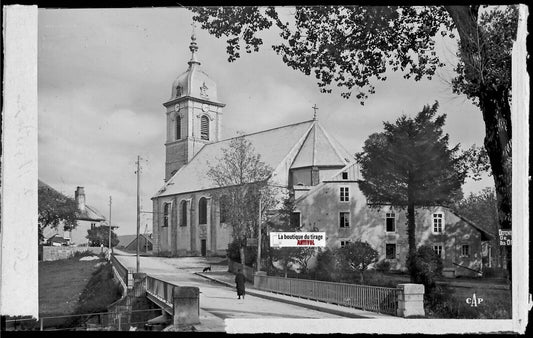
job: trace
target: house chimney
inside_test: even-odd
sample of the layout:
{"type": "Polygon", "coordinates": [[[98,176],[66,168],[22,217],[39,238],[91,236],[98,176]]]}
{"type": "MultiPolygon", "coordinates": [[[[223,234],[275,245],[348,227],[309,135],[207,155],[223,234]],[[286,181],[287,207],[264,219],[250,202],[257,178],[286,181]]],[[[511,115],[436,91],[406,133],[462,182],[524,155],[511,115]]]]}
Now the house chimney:
{"type": "Polygon", "coordinates": [[[85,198],[84,187],[80,187],[78,186],[75,192],[75,199],[77,203],[79,211],[83,212],[84,210],[85,212],[85,198]]]}

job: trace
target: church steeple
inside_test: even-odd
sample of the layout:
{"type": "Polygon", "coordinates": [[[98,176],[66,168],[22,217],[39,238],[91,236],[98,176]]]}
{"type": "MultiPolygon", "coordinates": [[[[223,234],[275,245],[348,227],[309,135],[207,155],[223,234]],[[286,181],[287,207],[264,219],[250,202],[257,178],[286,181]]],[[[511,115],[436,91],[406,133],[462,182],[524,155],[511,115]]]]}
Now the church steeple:
{"type": "Polygon", "coordinates": [[[166,158],[165,181],[184,165],[188,163],[192,158],[205,144],[219,141],[221,137],[222,108],[226,105],[218,101],[216,84],[201,68],[197,56],[198,46],[193,24],[193,30],[190,39],[189,49],[192,55],[188,63],[188,69],[177,77],[172,85],[171,99],[163,104],[166,108],[167,120],[166,143],[166,158]]]}
{"type": "Polygon", "coordinates": [[[191,52],[191,58],[189,62],[188,63],[190,67],[193,67],[193,65],[198,65],[202,64],[197,60],[197,57],[198,45],[196,41],[195,26],[194,22],[192,25],[193,28],[191,36],[191,41],[189,47],[189,48],[191,52]]]}

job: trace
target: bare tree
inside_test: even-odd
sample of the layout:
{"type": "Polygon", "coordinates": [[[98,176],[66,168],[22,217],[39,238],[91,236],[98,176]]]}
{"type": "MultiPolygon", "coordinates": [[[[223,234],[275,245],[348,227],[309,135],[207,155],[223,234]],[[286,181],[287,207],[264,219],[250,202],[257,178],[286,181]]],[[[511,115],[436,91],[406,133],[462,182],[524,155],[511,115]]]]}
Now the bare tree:
{"type": "Polygon", "coordinates": [[[252,143],[242,135],[231,140],[230,145],[222,150],[222,156],[213,164],[209,163],[208,177],[220,188],[213,193],[214,197],[219,201],[224,200],[224,211],[225,222],[231,226],[234,240],[239,245],[241,263],[246,264],[245,255],[246,239],[257,235],[259,216],[259,200],[261,200],[262,214],[275,204],[274,194],[276,190],[268,185],[268,181],[271,176],[273,169],[262,161],[260,155],[256,153],[252,143]]]}

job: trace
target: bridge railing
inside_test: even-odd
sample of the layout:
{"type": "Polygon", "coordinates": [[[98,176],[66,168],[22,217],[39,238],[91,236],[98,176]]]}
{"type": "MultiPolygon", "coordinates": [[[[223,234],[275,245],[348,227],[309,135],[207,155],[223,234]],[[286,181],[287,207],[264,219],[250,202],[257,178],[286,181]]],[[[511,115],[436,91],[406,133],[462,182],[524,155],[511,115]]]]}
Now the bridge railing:
{"type": "Polygon", "coordinates": [[[132,272],[131,272],[123,265],[120,262],[115,256],[114,254],[111,254],[110,259],[113,266],[116,272],[124,285],[126,289],[131,287],[133,286],[131,282],[132,280],[132,272]]]}
{"type": "Polygon", "coordinates": [[[146,276],[146,292],[157,298],[162,301],[169,306],[172,307],[174,301],[173,296],[174,292],[174,288],[178,286],[168,282],[163,281],[159,279],[150,276],[146,276]]]}
{"type": "Polygon", "coordinates": [[[362,309],[364,310],[396,315],[397,309],[397,288],[391,288],[361,285],[310,280],[259,275],[255,275],[255,284],[258,289],[294,296],[362,309]]]}

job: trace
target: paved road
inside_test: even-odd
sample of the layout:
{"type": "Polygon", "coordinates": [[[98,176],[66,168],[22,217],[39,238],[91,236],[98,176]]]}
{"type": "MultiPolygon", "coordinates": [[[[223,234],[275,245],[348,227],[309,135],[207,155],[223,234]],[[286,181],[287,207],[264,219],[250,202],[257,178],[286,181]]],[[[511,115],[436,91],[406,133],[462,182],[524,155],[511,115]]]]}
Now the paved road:
{"type": "MultiPolygon", "coordinates": [[[[204,267],[208,266],[210,261],[205,258],[199,257],[168,258],[156,257],[140,257],[140,271],[146,273],[162,280],[185,286],[195,286],[200,288],[200,304],[201,310],[206,311],[222,319],[231,318],[346,318],[336,315],[322,312],[293,305],[248,295],[245,299],[238,300],[234,288],[230,288],[205,279],[194,274],[194,272],[201,272],[204,267]]],[[[129,255],[116,256],[127,268],[136,269],[136,257],[129,255]]],[[[218,267],[211,265],[214,271],[218,267]]],[[[216,258],[210,259],[212,264],[216,258]]],[[[219,267],[223,269],[228,267],[219,267]]]]}

